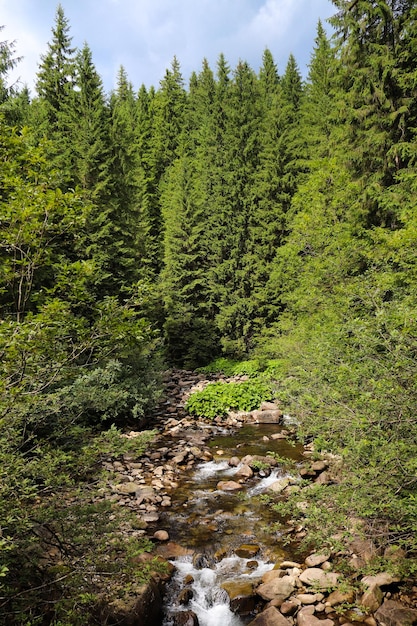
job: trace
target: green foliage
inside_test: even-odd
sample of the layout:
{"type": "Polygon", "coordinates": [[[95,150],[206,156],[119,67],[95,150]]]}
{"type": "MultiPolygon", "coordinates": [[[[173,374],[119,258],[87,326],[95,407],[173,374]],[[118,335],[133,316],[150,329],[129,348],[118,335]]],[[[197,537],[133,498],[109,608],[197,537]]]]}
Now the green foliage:
{"type": "MultiPolygon", "coordinates": [[[[104,454],[117,454],[131,446],[113,428],[106,436],[94,431],[103,421],[123,423],[128,419],[139,422],[158,394],[157,362],[155,358],[156,336],[141,310],[145,297],[139,285],[122,303],[115,295],[96,300],[89,289],[97,278],[95,262],[77,258],[78,243],[82,236],[90,206],[77,192],[62,192],[55,184],[54,171],[41,147],[32,147],[33,136],[25,130],[19,134],[1,122],[0,136],[4,157],[1,164],[0,211],[0,295],[2,306],[0,326],[0,500],[2,604],[10,618],[17,615],[15,624],[23,614],[29,622],[47,621],[71,607],[75,597],[86,586],[85,579],[100,578],[110,568],[114,577],[127,566],[129,550],[150,549],[142,542],[114,543],[119,527],[111,521],[90,491],[98,485],[100,464],[104,454]],[[50,550],[61,552],[52,567],[45,555],[50,550]]],[[[82,624],[85,616],[71,608],[69,622],[82,624]]],[[[149,440],[149,434],[134,442],[138,455],[149,440]]],[[[147,573],[137,567],[132,569],[132,580],[140,572],[147,573]]]]}
{"type": "MultiPolygon", "coordinates": [[[[189,399],[188,411],[212,418],[233,409],[251,410],[275,393],[298,422],[300,438],[315,439],[316,449],[337,453],[343,468],[339,484],[306,490],[307,507],[278,504],[282,513],[302,516],[311,540],[325,543],[338,528],[350,533],[345,520],[352,514],[366,519],[370,536],[377,527],[378,542],[416,550],[416,296],[417,111],[415,94],[416,8],[410,0],[383,2],[335,0],[338,41],[329,41],[320,23],[306,86],[292,55],[282,78],[268,49],[258,76],[243,60],[232,73],[221,54],[215,77],[206,60],[186,91],[176,58],[157,89],[134,91],[123,68],[108,102],[87,45],[76,55],[62,7],[58,7],[52,39],[39,67],[37,97],[30,102],[28,91],[12,95],[4,80],[15,63],[13,44],[0,43],[0,102],[6,118],[20,129],[17,133],[1,120],[0,135],[0,378],[1,554],[6,560],[0,571],[2,583],[18,581],[19,565],[27,560],[34,590],[45,581],[38,573],[40,549],[32,513],[35,508],[41,523],[51,525],[55,489],[74,489],[80,480],[92,480],[102,452],[114,444],[120,450],[126,444],[112,430],[103,438],[91,439],[105,425],[141,419],[158,394],[158,337],[149,320],[159,325],[170,364],[196,368],[223,354],[202,371],[251,378],[240,384],[215,383],[189,399]]],[[[66,583],[73,578],[80,587],[75,610],[66,603],[67,616],[42,617],[75,624],[85,607],[94,603],[95,592],[84,588],[80,571],[65,570],[58,595],[65,605],[66,583]]],[[[97,519],[93,510],[82,512],[85,502],[70,515],[74,537],[78,532],[76,520],[97,519]]],[[[28,622],[40,620],[27,602],[28,622]]]]}
{"type": "Polygon", "coordinates": [[[197,369],[197,371],[205,373],[221,373],[227,376],[232,376],[236,374],[236,366],[237,368],[241,362],[224,357],[220,357],[206,365],[197,369]]]}
{"type": "Polygon", "coordinates": [[[268,385],[255,379],[239,383],[211,383],[203,390],[192,394],[186,404],[186,408],[190,413],[204,417],[212,418],[225,415],[230,410],[250,411],[259,407],[262,401],[269,400],[272,398],[272,391],[268,385]]]}
{"type": "Polygon", "coordinates": [[[108,500],[97,498],[100,487],[106,487],[101,471],[101,462],[110,458],[116,459],[127,453],[134,454],[138,459],[154,436],[154,432],[145,432],[134,438],[127,438],[114,427],[96,434],[84,427],[68,426],[57,447],[56,441],[41,440],[26,456],[23,450],[0,450],[2,472],[1,477],[1,502],[0,513],[3,536],[1,544],[3,581],[2,615],[10,615],[11,623],[20,623],[21,615],[30,616],[34,620],[42,615],[47,616],[48,622],[54,619],[63,619],[64,623],[81,624],[86,623],[86,609],[90,615],[103,599],[103,594],[113,597],[123,596],[130,584],[138,584],[148,579],[151,569],[157,569],[157,563],[140,565],[137,558],[141,553],[151,551],[151,542],[134,535],[136,516],[120,506],[114,509],[108,500]],[[91,604],[85,607],[86,594],[90,596],[91,604]]]}
{"type": "Polygon", "coordinates": [[[197,369],[198,372],[207,373],[219,373],[229,377],[242,375],[246,375],[251,377],[255,377],[262,373],[266,378],[270,377],[279,376],[282,364],[281,360],[275,359],[270,359],[256,358],[243,361],[239,361],[223,357],[219,357],[207,365],[197,369]]]}

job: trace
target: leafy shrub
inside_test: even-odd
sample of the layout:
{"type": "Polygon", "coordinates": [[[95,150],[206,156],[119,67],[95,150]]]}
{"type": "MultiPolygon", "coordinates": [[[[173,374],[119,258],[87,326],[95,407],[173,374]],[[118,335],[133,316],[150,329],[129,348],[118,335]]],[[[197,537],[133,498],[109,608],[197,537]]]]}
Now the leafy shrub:
{"type": "Polygon", "coordinates": [[[249,411],[259,407],[262,401],[272,400],[272,392],[270,386],[258,380],[250,380],[238,383],[232,383],[218,382],[209,384],[204,390],[196,392],[190,396],[186,404],[186,409],[192,414],[210,418],[226,415],[229,410],[236,410],[249,411]]]}
{"type": "Polygon", "coordinates": [[[205,366],[197,369],[198,372],[207,373],[222,373],[227,376],[232,376],[236,374],[235,368],[239,365],[239,361],[237,361],[223,357],[219,357],[205,366]]]}
{"type": "Polygon", "coordinates": [[[223,357],[221,357],[216,359],[207,365],[198,369],[197,372],[208,373],[221,373],[227,376],[247,375],[252,377],[257,376],[261,373],[272,376],[279,375],[280,371],[282,368],[282,361],[278,359],[265,359],[259,358],[240,361],[230,359],[223,357]]]}

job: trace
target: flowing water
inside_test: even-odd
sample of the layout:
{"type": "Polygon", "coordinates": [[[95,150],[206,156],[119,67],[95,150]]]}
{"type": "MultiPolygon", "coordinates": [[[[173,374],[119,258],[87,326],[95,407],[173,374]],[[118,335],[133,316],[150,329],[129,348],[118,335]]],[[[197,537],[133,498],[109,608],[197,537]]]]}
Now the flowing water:
{"type": "Polygon", "coordinates": [[[279,427],[270,425],[249,425],[232,432],[224,433],[212,439],[210,446],[214,457],[213,461],[202,463],[185,479],[173,496],[172,508],[165,515],[165,526],[169,532],[171,540],[194,551],[194,557],[182,557],[172,561],[177,569],[165,601],[165,615],[163,626],[171,626],[176,623],[176,613],[190,609],[196,613],[200,626],[242,626],[252,620],[254,615],[240,616],[231,611],[229,597],[222,585],[251,585],[260,580],[264,572],[272,568],[277,560],[291,557],[283,547],[280,534],[274,527],[276,515],[262,497],[270,484],[286,474],[280,466],[274,468],[270,475],[261,476],[257,473],[243,485],[241,490],[230,492],[218,490],[217,485],[220,480],[233,480],[238,468],[229,466],[228,459],[235,455],[242,459],[246,454],[266,456],[268,452],[275,452],[281,456],[297,460],[301,459],[301,448],[294,447],[284,439],[271,439],[271,434],[279,432],[279,427]],[[260,546],[254,558],[241,558],[236,553],[245,544],[260,546]],[[178,602],[179,593],[185,586],[192,591],[192,598],[186,606],[178,602]]]}

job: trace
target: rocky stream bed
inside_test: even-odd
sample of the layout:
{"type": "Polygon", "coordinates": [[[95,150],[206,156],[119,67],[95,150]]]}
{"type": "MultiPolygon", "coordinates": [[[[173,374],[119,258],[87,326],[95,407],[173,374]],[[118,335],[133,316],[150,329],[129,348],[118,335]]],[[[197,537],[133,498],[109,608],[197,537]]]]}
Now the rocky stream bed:
{"type": "MultiPolygon", "coordinates": [[[[169,564],[167,575],[155,575],[151,583],[142,587],[130,605],[116,604],[108,609],[105,624],[124,624],[132,626],[355,626],[411,626],[417,623],[417,612],[410,597],[401,597],[400,580],[387,572],[358,578],[354,590],[338,570],[341,555],[322,549],[297,558],[274,525],[276,517],[262,496],[284,498],[300,488],[300,478],[325,484],[333,480],[331,459],[312,460],[311,446],[292,445],[290,436],[294,426],[277,405],[266,403],[257,411],[209,420],[196,419],[186,413],[184,406],[189,393],[218,378],[176,370],[166,376],[166,394],[146,425],[159,431],[151,447],[144,456],[125,455],[121,460],[106,459],[104,466],[112,477],[102,495],[116,505],[128,507],[137,513],[138,527],[132,531],[136,536],[149,536],[155,544],[155,552],[169,564]],[[297,475],[287,475],[276,459],[276,455],[292,459],[297,465],[297,475]]],[[[374,555],[374,544],[358,538],[343,552],[343,558],[358,570],[374,555]]],[[[294,545],[303,535],[304,529],[289,520],[287,533],[294,545]]],[[[125,437],[135,437],[138,433],[131,430],[125,437]]]]}

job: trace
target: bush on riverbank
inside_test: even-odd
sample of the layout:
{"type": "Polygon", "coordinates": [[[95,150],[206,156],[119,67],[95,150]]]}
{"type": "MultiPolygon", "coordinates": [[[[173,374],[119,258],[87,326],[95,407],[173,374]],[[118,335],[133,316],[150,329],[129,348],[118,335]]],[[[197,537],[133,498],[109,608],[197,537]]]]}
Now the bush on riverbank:
{"type": "Polygon", "coordinates": [[[255,379],[241,382],[224,382],[210,383],[204,390],[195,392],[191,395],[186,404],[186,408],[189,413],[203,417],[212,418],[226,415],[230,410],[241,411],[250,411],[259,407],[262,402],[271,400],[273,395],[272,388],[263,381],[255,379]]]}

